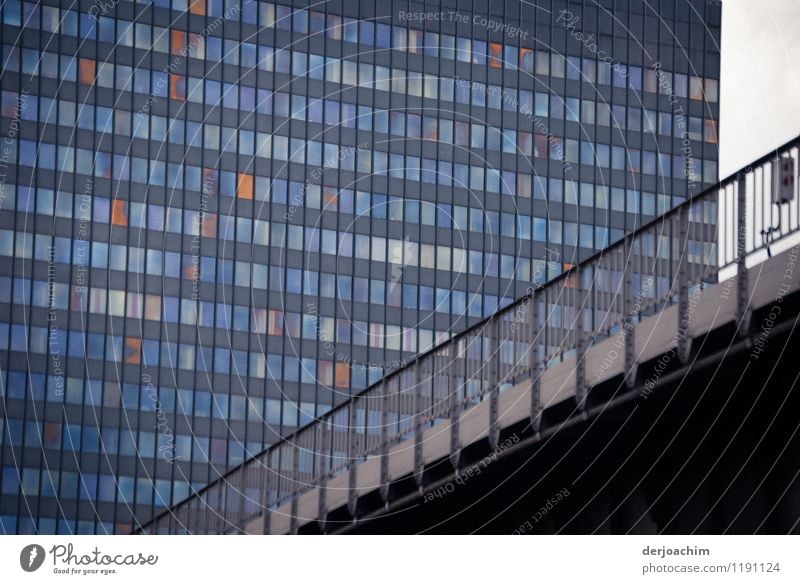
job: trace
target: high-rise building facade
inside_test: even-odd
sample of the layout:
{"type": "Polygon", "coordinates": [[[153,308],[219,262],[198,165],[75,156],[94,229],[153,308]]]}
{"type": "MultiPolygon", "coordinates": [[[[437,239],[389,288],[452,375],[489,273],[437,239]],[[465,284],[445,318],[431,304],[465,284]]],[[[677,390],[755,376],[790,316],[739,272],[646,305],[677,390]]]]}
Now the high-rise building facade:
{"type": "MultiPolygon", "coordinates": [[[[0,463],[0,529],[6,533],[123,533],[363,388],[410,357],[478,320],[716,180],[721,3],[702,0],[504,0],[269,2],[250,0],[101,0],[74,2],[5,0],[0,11],[2,30],[0,201],[0,463]]],[[[690,253],[713,253],[713,245],[700,243],[690,253]]]]}

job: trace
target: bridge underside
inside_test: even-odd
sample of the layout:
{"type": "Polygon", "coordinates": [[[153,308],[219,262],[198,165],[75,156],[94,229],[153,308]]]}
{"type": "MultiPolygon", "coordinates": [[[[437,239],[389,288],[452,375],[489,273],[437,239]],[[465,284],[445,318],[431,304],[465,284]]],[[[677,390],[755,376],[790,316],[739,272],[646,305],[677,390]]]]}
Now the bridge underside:
{"type": "Polygon", "coordinates": [[[461,474],[458,480],[448,457],[427,466],[420,488],[411,476],[393,483],[386,503],[377,492],[359,498],[354,518],[345,506],[330,510],[324,522],[313,521],[299,528],[301,533],[615,533],[800,533],[800,396],[796,387],[800,368],[800,340],[794,330],[800,294],[793,294],[780,304],[781,314],[792,317],[769,324],[770,305],[753,314],[750,337],[741,338],[730,324],[693,343],[692,359],[684,365],[677,359],[656,358],[639,366],[637,387],[629,389],[619,377],[591,389],[585,414],[579,413],[572,398],[546,411],[542,434],[535,434],[526,422],[504,429],[494,450],[485,439],[462,451],[458,466],[461,474]],[[758,359],[753,358],[753,341],[763,347],[758,359]]]}

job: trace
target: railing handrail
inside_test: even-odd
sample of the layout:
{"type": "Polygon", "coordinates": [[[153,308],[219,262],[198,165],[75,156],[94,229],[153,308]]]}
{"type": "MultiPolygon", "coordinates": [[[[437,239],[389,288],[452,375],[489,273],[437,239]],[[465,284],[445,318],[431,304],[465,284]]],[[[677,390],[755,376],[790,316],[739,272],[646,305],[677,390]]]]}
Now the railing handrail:
{"type": "Polygon", "coordinates": [[[496,310],[490,315],[425,351],[418,354],[398,368],[384,375],[380,379],[323,414],[311,422],[297,429],[268,447],[238,464],[187,497],[156,515],[144,525],[140,525],[135,531],[141,531],[148,525],[152,524],[193,498],[201,496],[207,491],[253,462],[268,456],[271,452],[287,443],[292,443],[302,433],[315,424],[327,420],[359,398],[371,392],[372,390],[437,352],[457,342],[500,316],[516,309],[525,301],[547,289],[555,288],[565,280],[577,273],[582,268],[593,263],[617,248],[625,245],[628,240],[633,240],[661,222],[688,208],[695,202],[736,182],[742,175],[750,172],[755,168],[773,160],[795,147],[800,147],[800,136],[796,136],[788,141],[709,187],[689,197],[683,202],[624,235],[623,237],[575,264],[554,278],[539,286],[531,286],[525,294],[506,306],[496,310]]]}

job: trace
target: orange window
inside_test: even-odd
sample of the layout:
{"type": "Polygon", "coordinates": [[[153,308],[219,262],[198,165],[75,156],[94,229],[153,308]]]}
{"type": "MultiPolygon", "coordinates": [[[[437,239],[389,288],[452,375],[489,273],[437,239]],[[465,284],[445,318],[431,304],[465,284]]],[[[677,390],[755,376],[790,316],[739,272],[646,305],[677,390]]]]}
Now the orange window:
{"type": "Polygon", "coordinates": [[[338,197],[338,193],[335,187],[323,187],[323,200],[325,208],[329,208],[336,211],[336,205],[338,197]]]}
{"type": "Polygon", "coordinates": [[[128,225],[127,208],[127,203],[122,200],[114,200],[112,203],[112,215],[111,219],[112,225],[126,226],[128,225]]]}
{"type": "Polygon", "coordinates": [[[266,333],[267,321],[267,310],[262,308],[253,308],[252,313],[252,328],[253,332],[264,334],[266,333]]]}
{"type": "Polygon", "coordinates": [[[268,333],[270,335],[283,335],[283,312],[278,310],[269,310],[268,333]]]}
{"type": "Polygon", "coordinates": [[[705,136],[704,138],[706,142],[716,144],[717,142],[717,123],[713,120],[705,120],[705,136]]]}
{"type": "Polygon", "coordinates": [[[190,0],[189,8],[190,14],[202,15],[206,15],[206,5],[205,0],[190,0]]]}
{"type": "Polygon", "coordinates": [[[693,100],[703,100],[703,89],[702,80],[699,78],[693,76],[689,78],[690,84],[690,98],[693,100]]]}
{"type": "Polygon", "coordinates": [[[333,364],[331,361],[325,361],[321,360],[318,362],[317,373],[317,381],[321,384],[327,387],[331,387],[333,380],[333,370],[332,372],[333,364]]]}
{"type": "Polygon", "coordinates": [[[239,173],[238,181],[237,194],[238,197],[251,200],[253,199],[253,175],[245,173],[239,173]]]}
{"type": "Polygon", "coordinates": [[[534,153],[535,157],[540,158],[547,158],[547,154],[548,150],[547,145],[547,136],[542,134],[534,134],[534,153]]]}
{"type": "Polygon", "coordinates": [[[86,58],[80,58],[79,62],[80,76],[80,82],[84,84],[91,85],[95,84],[96,72],[96,63],[94,60],[86,58]]]}
{"type": "MultiPolygon", "coordinates": [[[[573,288],[573,289],[577,288],[577,273],[573,273],[566,278],[565,285],[566,288],[573,288]]],[[[573,268],[574,264],[569,263],[565,262],[563,266],[564,273],[573,268]]]]}
{"type": "Polygon", "coordinates": [[[520,131],[518,135],[518,147],[521,152],[527,156],[531,156],[532,154],[533,135],[528,132],[524,132],[520,131]]]}
{"type": "Polygon", "coordinates": [[[80,285],[71,286],[70,310],[75,311],[86,311],[87,299],[87,292],[85,287],[80,285]]]}
{"type": "Polygon", "coordinates": [[[704,78],[705,90],[705,94],[708,101],[714,102],[718,102],[719,98],[719,83],[717,79],[704,78]]]}
{"type": "Polygon", "coordinates": [[[194,260],[199,260],[198,256],[193,256],[192,260],[184,267],[183,272],[184,278],[191,281],[196,282],[200,279],[200,265],[194,260]]]}
{"type": "Polygon", "coordinates": [[[423,45],[422,36],[423,35],[422,31],[417,30],[409,28],[408,33],[409,40],[408,45],[408,49],[410,53],[421,54],[423,45]]]}
{"type": "Polygon", "coordinates": [[[186,97],[185,84],[185,79],[183,76],[171,74],[170,77],[170,98],[176,100],[185,101],[186,97]]]}
{"type": "Polygon", "coordinates": [[[526,48],[520,48],[520,69],[526,73],[533,74],[534,70],[534,63],[533,50],[526,48]]]}
{"type": "Polygon", "coordinates": [[[335,368],[335,384],[337,388],[348,388],[350,385],[350,368],[348,363],[337,362],[335,368]]]}
{"type": "Polygon", "coordinates": [[[171,53],[174,55],[181,55],[185,53],[186,47],[186,32],[176,30],[172,30],[171,33],[172,44],[172,48],[171,53]]]}
{"type": "Polygon", "coordinates": [[[496,68],[502,68],[502,59],[503,45],[500,43],[490,43],[490,53],[489,66],[496,68]]]}
{"type": "Polygon", "coordinates": [[[138,338],[125,338],[125,363],[134,364],[141,364],[141,354],[142,340],[138,338]]]}
{"type": "MultiPolygon", "coordinates": [[[[145,319],[150,320],[161,320],[161,308],[162,300],[160,296],[154,295],[146,295],[145,300],[145,319]]],[[[171,276],[173,274],[166,274],[171,276]]]]}
{"type": "Polygon", "coordinates": [[[60,444],[62,424],[55,422],[46,422],[44,426],[44,437],[45,447],[56,447],[56,445],[60,444]]]}
{"type": "Polygon", "coordinates": [[[430,118],[426,116],[423,120],[423,138],[427,140],[434,140],[434,141],[438,139],[438,120],[435,118],[430,118]]]}
{"type": "Polygon", "coordinates": [[[205,237],[216,237],[217,227],[217,213],[204,213],[202,223],[202,235],[205,237]]]}

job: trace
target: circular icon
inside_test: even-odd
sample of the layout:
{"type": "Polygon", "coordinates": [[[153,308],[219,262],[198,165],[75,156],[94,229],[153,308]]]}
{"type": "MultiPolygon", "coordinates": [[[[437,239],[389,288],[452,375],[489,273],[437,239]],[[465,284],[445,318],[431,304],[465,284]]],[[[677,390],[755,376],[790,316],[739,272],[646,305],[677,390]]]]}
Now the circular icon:
{"type": "Polygon", "coordinates": [[[23,570],[27,572],[33,572],[40,568],[45,559],[45,551],[43,547],[37,544],[30,544],[23,548],[20,554],[20,564],[23,570]]]}

